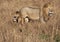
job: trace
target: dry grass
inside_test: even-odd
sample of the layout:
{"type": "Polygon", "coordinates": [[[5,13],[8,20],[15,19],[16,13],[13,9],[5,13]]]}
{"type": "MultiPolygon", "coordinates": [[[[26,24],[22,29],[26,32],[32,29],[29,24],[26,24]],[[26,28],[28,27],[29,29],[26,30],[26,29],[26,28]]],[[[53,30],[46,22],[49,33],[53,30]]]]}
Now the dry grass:
{"type": "Polygon", "coordinates": [[[44,0],[42,1],[42,0],[0,0],[0,42],[60,42],[60,36],[56,36],[56,35],[60,35],[60,19],[59,18],[60,18],[60,5],[59,4],[60,4],[60,0],[44,0]],[[13,16],[15,14],[16,11],[22,8],[22,7],[25,7],[25,6],[39,7],[39,8],[42,8],[43,5],[48,2],[55,2],[53,3],[55,5],[55,14],[53,18],[51,18],[46,24],[43,24],[43,23],[36,21],[34,22],[27,23],[21,26],[20,24],[17,23],[14,23],[12,21],[13,16]],[[21,31],[21,30],[23,30],[21,31]],[[59,38],[58,37],[59,37],[59,38]],[[58,38],[58,39],[57,38],[58,38]]]}

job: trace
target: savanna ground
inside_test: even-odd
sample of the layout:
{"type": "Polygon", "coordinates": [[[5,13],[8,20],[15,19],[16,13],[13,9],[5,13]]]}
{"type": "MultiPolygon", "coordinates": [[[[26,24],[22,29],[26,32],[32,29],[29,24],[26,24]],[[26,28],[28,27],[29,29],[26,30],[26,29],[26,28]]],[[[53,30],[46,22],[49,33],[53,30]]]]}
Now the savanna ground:
{"type": "Polygon", "coordinates": [[[60,0],[0,0],[0,42],[60,42],[60,0]],[[47,23],[43,24],[43,23],[37,21],[33,22],[30,23],[30,22],[21,26],[19,23],[13,23],[12,20],[13,17],[15,13],[16,14],[15,12],[23,7],[28,6],[36,7],[41,8],[42,8],[43,4],[47,3],[48,2],[52,2],[53,3],[55,8],[55,12],[54,17],[50,19],[47,23]]]}

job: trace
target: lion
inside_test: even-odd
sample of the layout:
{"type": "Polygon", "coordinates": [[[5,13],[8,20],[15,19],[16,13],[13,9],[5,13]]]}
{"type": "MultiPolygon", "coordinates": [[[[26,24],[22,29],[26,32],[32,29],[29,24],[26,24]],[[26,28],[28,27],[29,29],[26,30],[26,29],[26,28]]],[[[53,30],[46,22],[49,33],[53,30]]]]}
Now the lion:
{"type": "Polygon", "coordinates": [[[21,8],[18,12],[15,12],[19,14],[16,16],[19,16],[18,21],[19,22],[22,24],[24,24],[25,21],[26,23],[30,21],[30,20],[34,20],[43,21],[43,23],[47,22],[53,15],[54,14],[53,10],[54,12],[53,7],[53,5],[51,3],[47,3],[43,5],[42,11],[41,12],[40,8],[27,7],[25,7],[21,8]],[[44,13],[42,14],[42,18],[41,16],[41,13],[40,12],[44,13]]]}
{"type": "Polygon", "coordinates": [[[46,23],[54,14],[54,5],[53,7],[52,3],[47,3],[45,4],[44,5],[42,10],[43,14],[43,18],[46,23]]]}
{"type": "Polygon", "coordinates": [[[38,8],[26,7],[24,7],[20,9],[20,13],[21,17],[20,15],[22,22],[23,25],[23,22],[29,22],[31,20],[39,20],[40,18],[40,9],[38,8]]]}

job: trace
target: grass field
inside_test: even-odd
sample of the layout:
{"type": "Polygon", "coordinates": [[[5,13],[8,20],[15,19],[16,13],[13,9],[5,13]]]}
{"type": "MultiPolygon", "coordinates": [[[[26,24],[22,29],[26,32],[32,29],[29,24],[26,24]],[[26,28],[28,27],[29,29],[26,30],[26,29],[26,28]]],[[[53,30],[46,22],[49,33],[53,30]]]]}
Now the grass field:
{"type": "Polygon", "coordinates": [[[0,0],[0,42],[60,42],[60,0],[0,0]],[[55,13],[53,17],[54,18],[52,18],[46,23],[45,24],[37,21],[33,22],[30,22],[21,26],[19,23],[14,23],[13,24],[12,19],[15,13],[16,14],[15,12],[18,10],[19,10],[23,7],[30,6],[35,7],[42,8],[42,6],[46,3],[48,2],[52,2],[54,5],[55,9],[55,13]]]}

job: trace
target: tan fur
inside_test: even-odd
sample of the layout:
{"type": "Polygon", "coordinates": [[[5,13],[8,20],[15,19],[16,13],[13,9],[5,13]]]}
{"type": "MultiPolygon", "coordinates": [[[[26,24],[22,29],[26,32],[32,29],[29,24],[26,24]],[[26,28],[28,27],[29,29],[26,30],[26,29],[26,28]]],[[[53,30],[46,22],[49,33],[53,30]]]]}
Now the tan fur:
{"type": "Polygon", "coordinates": [[[39,11],[40,13],[39,8],[33,8],[29,7],[25,7],[21,9],[21,13],[23,18],[28,17],[31,19],[35,20],[39,19],[39,11]]]}
{"type": "Polygon", "coordinates": [[[43,6],[43,18],[44,18],[44,21],[48,21],[53,14],[53,5],[51,3],[46,3],[46,4],[44,4],[44,6],[43,6]],[[50,16],[50,13],[51,13],[51,16],[50,16]],[[50,11],[50,10],[52,10],[50,11]],[[52,12],[51,12],[52,11],[52,12]],[[50,13],[49,12],[50,12],[50,13]]]}
{"type": "Polygon", "coordinates": [[[29,17],[27,19],[35,20],[39,20],[40,16],[39,18],[40,14],[40,9],[38,8],[26,7],[23,8],[19,11],[22,13],[20,13],[22,17],[21,16],[22,20],[22,25],[24,21],[27,22],[30,20],[26,20],[26,17],[29,17]]]}

